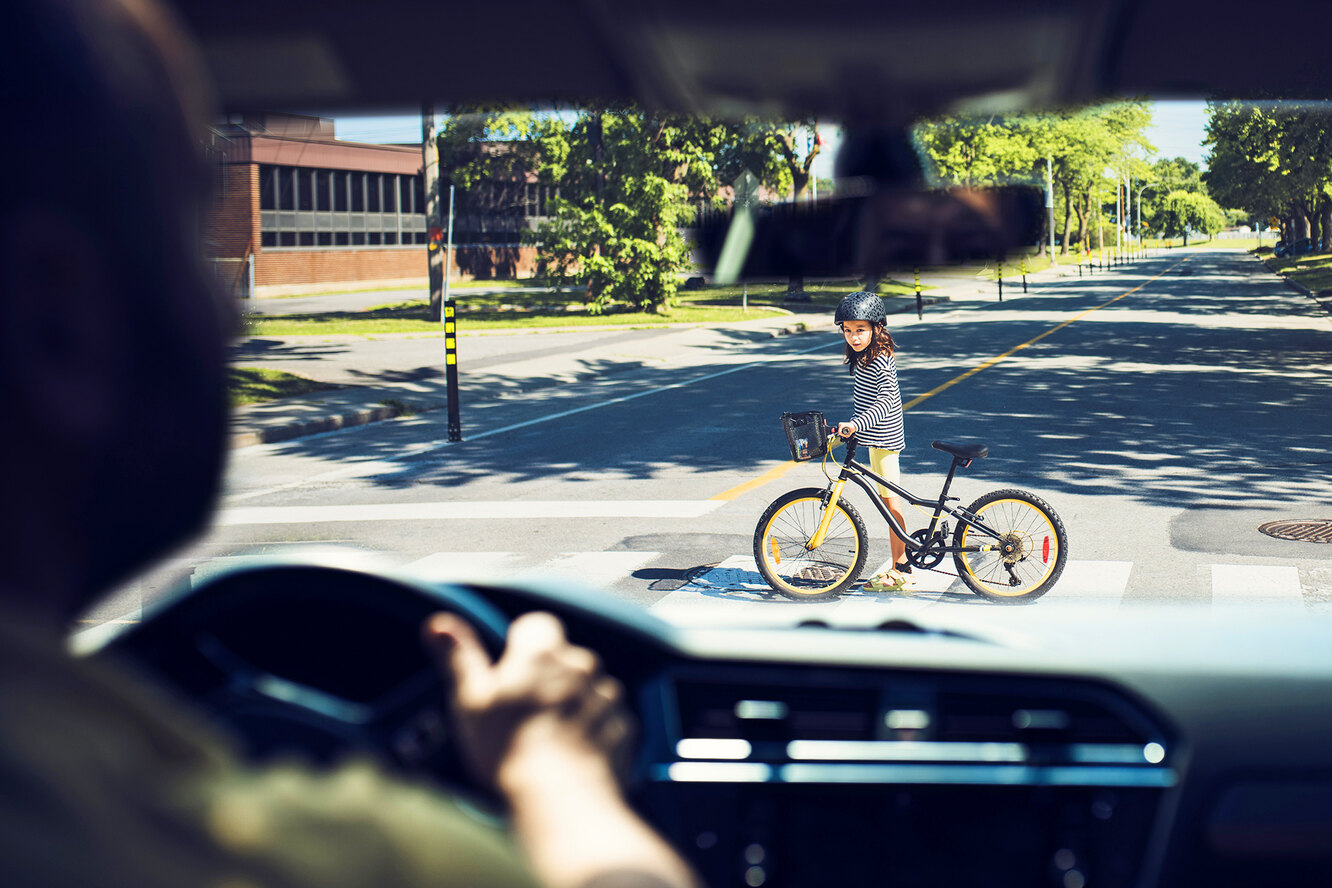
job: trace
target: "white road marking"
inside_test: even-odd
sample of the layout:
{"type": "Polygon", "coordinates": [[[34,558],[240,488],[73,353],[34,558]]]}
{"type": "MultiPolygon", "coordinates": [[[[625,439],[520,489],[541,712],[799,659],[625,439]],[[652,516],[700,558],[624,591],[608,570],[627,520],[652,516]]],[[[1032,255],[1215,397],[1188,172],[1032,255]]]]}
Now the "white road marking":
{"type": "Polygon", "coordinates": [[[1128,585],[1133,563],[1116,561],[1089,561],[1069,560],[1060,578],[1052,589],[1038,601],[1037,606],[1044,608],[1059,607],[1075,607],[1082,611],[1092,608],[1104,610],[1119,608],[1128,585]]]}
{"type": "Polygon", "coordinates": [[[635,501],[533,501],[443,502],[310,506],[245,507],[221,510],[215,522],[216,526],[422,520],[461,520],[496,519],[513,520],[540,518],[572,519],[583,518],[697,518],[723,505],[722,501],[635,501]]]}
{"type": "Polygon", "coordinates": [[[1290,566],[1212,564],[1212,602],[1214,607],[1238,607],[1253,606],[1289,608],[1304,608],[1303,595],[1297,568],[1290,566]]]}
{"type": "Polygon", "coordinates": [[[602,587],[608,586],[622,579],[661,555],[657,552],[631,551],[585,552],[566,554],[546,563],[541,570],[553,575],[602,587]]]}
{"type": "Polygon", "coordinates": [[[521,570],[523,559],[517,552],[437,552],[402,566],[402,571],[428,582],[485,582],[514,576],[521,570]]]}

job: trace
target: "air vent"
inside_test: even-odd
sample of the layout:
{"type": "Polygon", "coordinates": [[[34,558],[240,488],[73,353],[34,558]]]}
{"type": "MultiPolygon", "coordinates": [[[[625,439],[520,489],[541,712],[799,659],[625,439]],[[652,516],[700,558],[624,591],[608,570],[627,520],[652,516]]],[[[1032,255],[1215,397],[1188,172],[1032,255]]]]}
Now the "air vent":
{"type": "Polygon", "coordinates": [[[938,727],[935,739],[947,742],[1055,742],[1081,744],[1143,744],[1156,739],[1148,726],[1115,711],[1100,701],[1083,696],[1035,693],[1028,694],[943,691],[938,697],[938,727]]]}
{"type": "Polygon", "coordinates": [[[875,737],[877,692],[870,688],[817,687],[799,688],[687,681],[676,686],[680,717],[680,736],[685,738],[740,739],[751,741],[783,741],[793,739],[824,740],[869,740],[875,737]]]}

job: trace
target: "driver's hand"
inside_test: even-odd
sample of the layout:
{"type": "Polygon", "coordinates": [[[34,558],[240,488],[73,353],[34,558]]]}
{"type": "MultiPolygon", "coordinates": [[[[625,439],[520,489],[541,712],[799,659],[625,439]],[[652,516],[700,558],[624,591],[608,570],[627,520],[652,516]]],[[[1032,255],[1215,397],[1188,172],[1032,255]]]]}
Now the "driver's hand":
{"type": "Polygon", "coordinates": [[[567,642],[561,623],[549,613],[531,613],[516,619],[510,627],[505,651],[499,661],[493,663],[470,626],[452,613],[433,614],[424,625],[424,639],[454,690],[454,713],[464,753],[479,776],[503,790],[526,775],[547,768],[601,771],[611,778],[628,756],[632,720],[622,703],[623,689],[619,682],[603,673],[595,653],[567,642]]]}
{"type": "Polygon", "coordinates": [[[856,434],[857,430],[857,425],[853,422],[848,421],[839,423],[836,430],[837,435],[844,439],[848,438],[856,434]]]}

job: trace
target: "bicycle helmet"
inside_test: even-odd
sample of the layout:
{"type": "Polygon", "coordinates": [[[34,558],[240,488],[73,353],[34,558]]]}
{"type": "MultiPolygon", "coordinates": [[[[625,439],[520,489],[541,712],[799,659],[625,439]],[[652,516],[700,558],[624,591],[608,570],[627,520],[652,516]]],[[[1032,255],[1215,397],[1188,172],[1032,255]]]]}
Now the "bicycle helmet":
{"type": "Polygon", "coordinates": [[[886,324],[886,309],[880,297],[873,293],[865,291],[857,291],[848,295],[841,300],[835,312],[835,323],[839,325],[846,321],[855,320],[867,321],[876,326],[886,324]]]}

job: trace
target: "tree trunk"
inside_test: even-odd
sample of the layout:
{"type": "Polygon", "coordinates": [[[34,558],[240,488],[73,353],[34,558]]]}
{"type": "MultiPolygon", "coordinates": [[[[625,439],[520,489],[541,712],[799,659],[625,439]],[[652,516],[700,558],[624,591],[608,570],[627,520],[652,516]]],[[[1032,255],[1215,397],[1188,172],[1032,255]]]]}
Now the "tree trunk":
{"type": "Polygon", "coordinates": [[[804,280],[803,276],[790,276],[788,279],[788,284],[786,296],[786,301],[791,302],[811,302],[811,296],[804,289],[804,280]]]}
{"type": "Polygon", "coordinates": [[[1079,231],[1078,236],[1079,250],[1085,250],[1088,245],[1087,238],[1090,195],[1088,194],[1076,203],[1074,208],[1078,218],[1079,231]]]}
{"type": "Polygon", "coordinates": [[[1063,222],[1062,243],[1060,251],[1060,255],[1067,255],[1069,252],[1069,244],[1071,229],[1072,210],[1071,189],[1066,183],[1061,185],[1064,198],[1064,218],[1063,222]]]}
{"type": "Polygon", "coordinates": [[[1295,241],[1309,237],[1309,217],[1307,207],[1301,202],[1295,202],[1293,207],[1292,234],[1295,241]]]}
{"type": "Polygon", "coordinates": [[[1332,250],[1332,199],[1325,197],[1321,199],[1319,210],[1322,232],[1322,242],[1320,248],[1323,251],[1332,250]]]}

